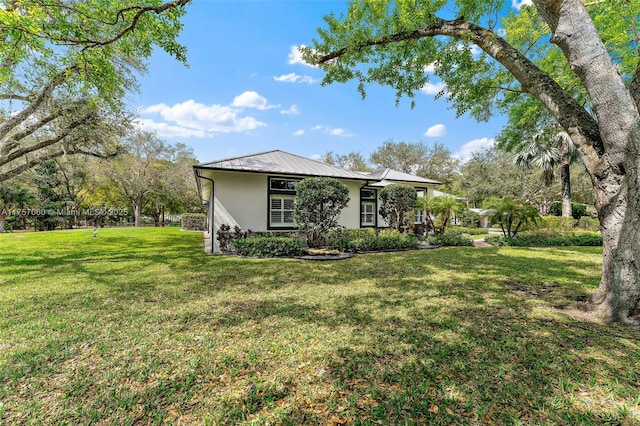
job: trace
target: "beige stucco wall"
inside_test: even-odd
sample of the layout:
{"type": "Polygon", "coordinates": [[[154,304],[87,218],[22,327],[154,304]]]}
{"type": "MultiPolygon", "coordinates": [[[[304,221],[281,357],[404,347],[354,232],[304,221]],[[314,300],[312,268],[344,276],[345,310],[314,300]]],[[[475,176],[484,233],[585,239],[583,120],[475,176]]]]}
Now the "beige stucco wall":
{"type": "MultiPolygon", "coordinates": [[[[267,175],[259,174],[215,171],[214,176],[215,187],[214,194],[217,203],[214,209],[221,213],[221,218],[228,218],[231,226],[238,224],[242,229],[267,230],[267,175]]],[[[214,232],[224,222],[214,223],[214,232]]]]}

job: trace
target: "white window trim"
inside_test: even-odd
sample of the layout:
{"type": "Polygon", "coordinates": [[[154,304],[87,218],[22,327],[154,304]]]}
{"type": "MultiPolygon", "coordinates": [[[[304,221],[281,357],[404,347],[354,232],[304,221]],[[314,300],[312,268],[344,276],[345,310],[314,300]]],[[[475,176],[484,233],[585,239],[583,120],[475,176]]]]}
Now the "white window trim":
{"type": "Polygon", "coordinates": [[[293,205],[291,209],[284,209],[284,200],[294,200],[296,195],[287,194],[273,193],[269,195],[270,210],[269,208],[269,228],[290,228],[295,226],[295,220],[293,217],[293,205]],[[283,222],[277,223],[272,222],[272,217],[274,212],[282,212],[282,216],[283,222]],[[272,202],[273,198],[282,200],[282,208],[274,211],[272,202]],[[292,215],[292,222],[284,222],[284,212],[287,212],[290,211],[292,215]]]}
{"type": "Polygon", "coordinates": [[[375,219],[376,211],[375,213],[376,205],[375,201],[372,201],[364,200],[362,201],[361,202],[361,226],[375,226],[376,218],[375,219]],[[371,206],[373,210],[369,213],[365,211],[364,210],[366,206],[371,206]],[[372,222],[367,222],[366,219],[367,214],[370,214],[372,218],[372,222]]]}

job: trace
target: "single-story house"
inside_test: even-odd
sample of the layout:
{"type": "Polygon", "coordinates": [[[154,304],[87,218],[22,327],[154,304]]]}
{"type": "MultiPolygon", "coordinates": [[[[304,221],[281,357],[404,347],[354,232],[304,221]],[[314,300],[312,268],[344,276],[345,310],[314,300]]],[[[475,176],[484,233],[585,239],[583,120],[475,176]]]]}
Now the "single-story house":
{"type": "MultiPolygon", "coordinates": [[[[406,184],[415,187],[419,196],[432,195],[435,187],[442,182],[387,169],[366,173],[346,170],[314,160],[278,150],[194,165],[198,191],[203,203],[207,205],[208,211],[205,232],[205,252],[219,252],[216,232],[222,224],[258,231],[295,229],[293,213],[294,189],[295,182],[308,177],[328,177],[337,179],[348,187],[350,200],[348,205],[340,214],[339,225],[349,228],[372,227],[384,227],[388,226],[379,214],[379,190],[392,183],[406,184]]],[[[425,212],[416,212],[416,222],[421,223],[425,212]]]]}

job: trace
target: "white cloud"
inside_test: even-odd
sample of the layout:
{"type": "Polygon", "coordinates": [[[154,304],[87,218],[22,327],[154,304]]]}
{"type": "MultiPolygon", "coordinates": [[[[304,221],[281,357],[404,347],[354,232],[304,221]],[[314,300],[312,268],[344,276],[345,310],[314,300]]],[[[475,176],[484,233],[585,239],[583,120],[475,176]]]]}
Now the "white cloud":
{"type": "Polygon", "coordinates": [[[496,141],[492,138],[485,138],[474,139],[461,146],[457,153],[453,155],[461,160],[462,163],[466,162],[471,156],[475,152],[481,151],[489,148],[493,147],[496,141]]]}
{"type": "Polygon", "coordinates": [[[275,81],[279,82],[298,83],[303,83],[312,84],[317,82],[320,80],[315,79],[310,76],[306,75],[302,76],[295,73],[288,73],[290,74],[285,74],[277,77],[273,77],[275,81]]]}
{"type": "Polygon", "coordinates": [[[255,108],[261,110],[265,110],[273,108],[276,108],[280,105],[268,105],[267,99],[263,97],[254,91],[246,91],[241,94],[235,97],[232,103],[232,106],[242,108],[255,108]]]}
{"type": "Polygon", "coordinates": [[[512,0],[512,7],[518,10],[519,10],[524,6],[528,6],[533,5],[533,4],[532,0],[512,0]]]}
{"type": "Polygon", "coordinates": [[[434,84],[432,83],[428,83],[419,90],[422,92],[428,95],[436,95],[442,91],[445,90],[446,87],[444,82],[439,82],[434,84]]]}
{"type": "Polygon", "coordinates": [[[293,133],[293,136],[303,136],[305,133],[305,131],[303,130],[298,130],[293,133]]]}
{"type": "Polygon", "coordinates": [[[430,74],[435,72],[435,66],[436,66],[435,62],[432,62],[425,67],[424,72],[426,73],[430,73],[430,74]]]}
{"type": "Polygon", "coordinates": [[[134,122],[139,128],[156,133],[161,136],[166,137],[189,138],[193,137],[196,138],[202,138],[206,136],[206,131],[195,129],[191,129],[174,125],[170,125],[163,122],[156,122],[151,119],[141,119],[134,122]]]}
{"type": "Polygon", "coordinates": [[[428,137],[437,137],[444,136],[446,133],[446,126],[443,124],[437,124],[428,128],[424,135],[428,137]]]}
{"type": "Polygon", "coordinates": [[[294,103],[289,109],[280,111],[281,114],[299,114],[300,112],[297,106],[294,103]]]}
{"type": "Polygon", "coordinates": [[[308,63],[303,60],[302,55],[301,49],[306,47],[305,45],[301,45],[297,46],[293,45],[295,46],[291,46],[290,51],[288,55],[288,64],[293,65],[300,64],[311,67],[316,67],[308,63]]]}
{"type": "Polygon", "coordinates": [[[482,52],[481,48],[474,44],[466,45],[462,43],[458,43],[457,47],[459,51],[468,50],[470,51],[471,55],[475,57],[479,56],[482,52]]]}
{"type": "Polygon", "coordinates": [[[163,103],[151,106],[141,111],[141,115],[151,116],[141,118],[139,125],[147,129],[156,131],[160,136],[171,137],[209,137],[219,133],[239,133],[249,131],[266,125],[266,123],[257,120],[250,116],[242,116],[240,110],[231,106],[217,105],[207,105],[189,100],[184,102],[169,106],[163,103]],[[154,120],[158,115],[163,121],[154,120]]]}
{"type": "Polygon", "coordinates": [[[317,153],[313,154],[308,158],[310,158],[314,160],[319,161],[324,157],[320,154],[317,153]]]}
{"type": "Polygon", "coordinates": [[[354,135],[346,130],[341,128],[332,128],[325,126],[319,125],[314,126],[310,129],[313,131],[320,131],[327,134],[334,136],[351,137],[354,135]]]}

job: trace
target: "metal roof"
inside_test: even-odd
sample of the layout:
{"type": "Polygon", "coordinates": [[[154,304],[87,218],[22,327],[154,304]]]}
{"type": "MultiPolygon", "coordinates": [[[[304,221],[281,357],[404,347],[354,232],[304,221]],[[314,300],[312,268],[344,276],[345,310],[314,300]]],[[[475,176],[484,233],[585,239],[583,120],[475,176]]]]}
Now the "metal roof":
{"type": "Polygon", "coordinates": [[[297,175],[341,178],[348,179],[355,179],[364,181],[371,180],[370,176],[363,173],[350,171],[346,170],[317,161],[279,150],[274,150],[265,152],[244,156],[197,164],[194,168],[219,170],[285,174],[290,175],[297,175]]]}
{"type": "Polygon", "coordinates": [[[442,182],[413,175],[398,171],[388,168],[384,169],[381,169],[368,174],[367,175],[371,178],[378,180],[409,182],[414,183],[437,184],[442,184],[442,182]]]}

